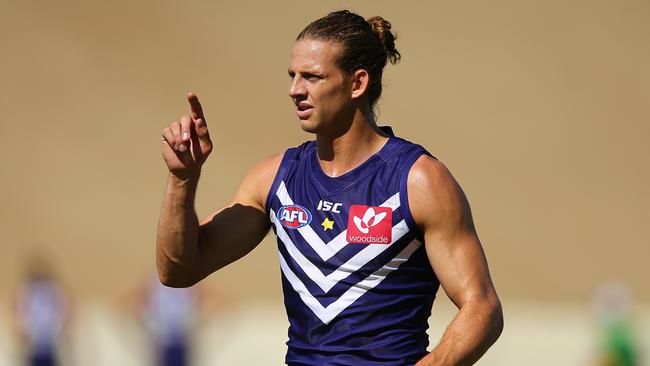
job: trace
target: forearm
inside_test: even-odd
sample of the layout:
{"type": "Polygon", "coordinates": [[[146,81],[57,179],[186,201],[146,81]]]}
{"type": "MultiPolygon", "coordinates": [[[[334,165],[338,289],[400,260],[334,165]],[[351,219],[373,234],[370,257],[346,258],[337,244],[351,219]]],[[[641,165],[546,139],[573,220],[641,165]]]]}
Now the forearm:
{"type": "Polygon", "coordinates": [[[197,264],[199,260],[199,224],[194,205],[194,200],[199,177],[185,180],[180,179],[173,174],[169,174],[166,191],[161,209],[157,232],[156,251],[156,258],[159,275],[162,282],[167,285],[182,287],[191,285],[190,280],[193,272],[197,271],[197,264]]]}
{"type": "Polygon", "coordinates": [[[487,300],[469,302],[463,306],[445,331],[439,344],[428,355],[418,362],[416,366],[454,366],[473,365],[499,337],[503,328],[503,317],[499,299],[495,296],[487,300]]]}

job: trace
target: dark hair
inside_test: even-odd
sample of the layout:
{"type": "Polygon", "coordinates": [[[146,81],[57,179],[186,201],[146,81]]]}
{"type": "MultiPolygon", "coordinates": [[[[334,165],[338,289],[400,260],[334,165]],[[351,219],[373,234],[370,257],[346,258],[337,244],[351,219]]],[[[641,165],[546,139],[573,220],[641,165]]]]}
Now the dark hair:
{"type": "Polygon", "coordinates": [[[308,39],[331,41],[342,44],[342,51],[338,61],[340,69],[349,74],[360,69],[367,70],[370,76],[368,94],[371,107],[373,107],[380,96],[382,91],[382,77],[383,69],[388,61],[395,65],[402,57],[395,47],[396,36],[390,31],[391,23],[379,16],[375,16],[366,20],[359,15],[346,10],[339,10],[331,13],[307,25],[295,40],[308,39]]]}

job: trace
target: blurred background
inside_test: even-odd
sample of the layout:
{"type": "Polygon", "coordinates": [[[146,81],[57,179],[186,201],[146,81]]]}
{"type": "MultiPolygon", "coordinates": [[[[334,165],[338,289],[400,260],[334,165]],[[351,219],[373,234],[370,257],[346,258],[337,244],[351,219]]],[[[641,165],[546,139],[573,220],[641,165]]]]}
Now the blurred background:
{"type": "MultiPolygon", "coordinates": [[[[386,68],[379,123],[392,125],[398,135],[424,145],[450,168],[470,199],[475,220],[505,312],[505,332],[478,365],[650,365],[650,241],[647,233],[650,199],[650,2],[643,0],[565,0],[431,2],[161,1],[0,0],[0,90],[2,179],[0,183],[0,365],[14,365],[38,347],[39,328],[57,340],[55,347],[65,365],[146,365],[155,363],[160,334],[176,334],[174,352],[189,354],[196,365],[283,364],[288,325],[283,307],[275,240],[270,236],[247,257],[215,274],[183,295],[168,295],[153,285],[155,229],[167,173],[158,148],[161,128],[188,111],[184,93],[195,90],[203,104],[216,148],[204,168],[196,209],[201,217],[226,204],[246,171],[258,160],[312,138],[299,129],[288,94],[289,79],[286,73],[292,42],[305,25],[335,9],[348,8],[365,17],[380,15],[392,22],[403,62],[386,68]],[[156,315],[186,313],[181,324],[168,325],[175,332],[160,330],[156,315]],[[184,298],[172,310],[157,307],[155,298],[184,298]]],[[[441,290],[431,318],[431,344],[435,345],[455,310],[441,290]]]]}

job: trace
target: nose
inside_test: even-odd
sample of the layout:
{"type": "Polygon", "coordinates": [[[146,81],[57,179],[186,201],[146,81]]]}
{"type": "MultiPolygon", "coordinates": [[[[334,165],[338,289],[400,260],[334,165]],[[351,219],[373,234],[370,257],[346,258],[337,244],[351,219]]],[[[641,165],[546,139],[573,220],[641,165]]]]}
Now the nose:
{"type": "Polygon", "coordinates": [[[289,95],[294,101],[302,97],[306,96],[306,90],[304,84],[304,83],[301,78],[297,75],[292,79],[289,89],[288,93],[289,95]]]}

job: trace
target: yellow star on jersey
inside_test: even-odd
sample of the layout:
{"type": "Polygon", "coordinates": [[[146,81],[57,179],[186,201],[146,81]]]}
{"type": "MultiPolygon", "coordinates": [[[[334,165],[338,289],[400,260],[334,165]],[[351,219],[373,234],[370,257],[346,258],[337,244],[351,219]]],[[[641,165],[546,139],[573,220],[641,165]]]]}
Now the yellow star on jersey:
{"type": "Polygon", "coordinates": [[[330,219],[326,217],[322,224],[321,223],[322,227],[323,225],[324,231],[331,230],[333,229],[334,221],[332,220],[328,220],[330,219]]]}

